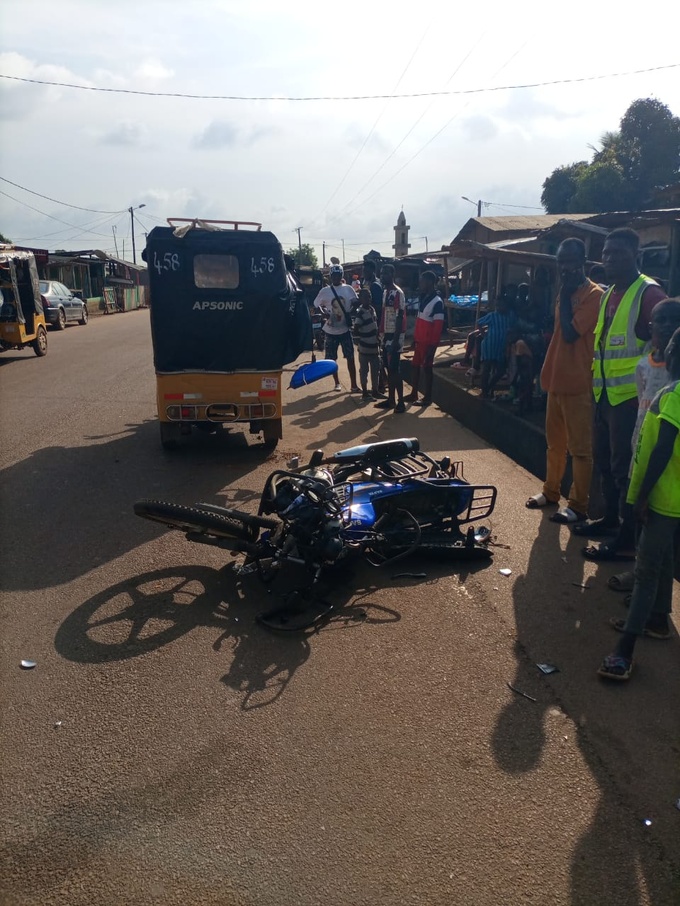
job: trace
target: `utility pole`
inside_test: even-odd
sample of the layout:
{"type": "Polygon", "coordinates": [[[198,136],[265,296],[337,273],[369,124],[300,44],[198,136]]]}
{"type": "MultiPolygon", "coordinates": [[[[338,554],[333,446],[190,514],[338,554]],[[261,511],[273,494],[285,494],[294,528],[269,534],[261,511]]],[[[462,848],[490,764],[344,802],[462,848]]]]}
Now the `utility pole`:
{"type": "Polygon", "coordinates": [[[117,229],[115,225],[113,225],[112,228],[114,243],[116,253],[116,257],[119,257],[117,242],[116,229],[117,229]]]}
{"type": "Polygon", "coordinates": [[[343,239],[341,240],[342,246],[342,255],[343,265],[345,262],[345,240],[343,239]]]}
{"type": "Polygon", "coordinates": [[[325,270],[326,264],[326,244],[325,240],[322,244],[322,266],[325,270]]]}
{"type": "MultiPolygon", "coordinates": [[[[300,255],[300,259],[301,259],[302,253],[301,232],[302,227],[299,227],[294,229],[295,233],[296,231],[298,235],[298,243],[300,255]]],[[[301,260],[297,263],[302,264],[301,260]]]]}
{"type": "Polygon", "coordinates": [[[429,251],[428,238],[429,237],[425,236],[420,238],[424,239],[426,246],[426,253],[429,251]]]}
{"type": "Polygon", "coordinates": [[[136,249],[135,245],[134,222],[134,216],[133,211],[141,208],[145,207],[145,204],[141,204],[135,207],[131,206],[128,209],[131,219],[131,235],[132,243],[133,263],[137,264],[136,263],[136,249]]]}
{"type": "Polygon", "coordinates": [[[462,200],[465,200],[472,204],[477,206],[477,217],[479,218],[481,217],[483,201],[480,199],[475,202],[471,199],[465,196],[461,196],[462,200]]]}

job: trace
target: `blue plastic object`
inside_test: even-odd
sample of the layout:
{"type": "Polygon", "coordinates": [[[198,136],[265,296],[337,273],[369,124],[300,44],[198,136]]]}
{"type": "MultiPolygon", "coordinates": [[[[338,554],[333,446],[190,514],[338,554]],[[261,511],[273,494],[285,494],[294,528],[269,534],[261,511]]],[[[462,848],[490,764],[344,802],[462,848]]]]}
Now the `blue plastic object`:
{"type": "Polygon", "coordinates": [[[338,368],[337,362],[333,360],[319,360],[300,366],[293,374],[290,381],[289,388],[296,389],[305,386],[328,376],[337,374],[338,368]]]}

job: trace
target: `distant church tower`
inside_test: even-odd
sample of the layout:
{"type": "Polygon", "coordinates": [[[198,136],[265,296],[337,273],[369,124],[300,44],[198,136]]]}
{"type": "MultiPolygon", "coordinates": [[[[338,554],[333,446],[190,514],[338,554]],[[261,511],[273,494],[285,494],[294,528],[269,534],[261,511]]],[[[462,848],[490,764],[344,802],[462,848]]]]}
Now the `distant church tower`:
{"type": "Polygon", "coordinates": [[[408,240],[408,233],[411,227],[406,224],[406,219],[402,209],[398,217],[396,226],[394,227],[395,235],[395,242],[393,246],[395,258],[402,257],[408,255],[408,250],[410,247],[408,240]]]}

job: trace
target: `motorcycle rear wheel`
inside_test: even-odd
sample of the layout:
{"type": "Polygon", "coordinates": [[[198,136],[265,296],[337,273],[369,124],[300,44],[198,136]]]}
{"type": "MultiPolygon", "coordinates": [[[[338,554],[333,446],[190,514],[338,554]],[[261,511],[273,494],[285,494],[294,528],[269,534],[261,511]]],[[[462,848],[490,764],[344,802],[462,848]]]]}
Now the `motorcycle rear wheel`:
{"type": "Polygon", "coordinates": [[[184,532],[195,532],[219,538],[230,538],[242,541],[255,541],[260,530],[253,522],[253,516],[234,510],[225,510],[224,514],[193,507],[149,499],[139,501],[134,504],[134,513],[141,517],[184,532]]]}

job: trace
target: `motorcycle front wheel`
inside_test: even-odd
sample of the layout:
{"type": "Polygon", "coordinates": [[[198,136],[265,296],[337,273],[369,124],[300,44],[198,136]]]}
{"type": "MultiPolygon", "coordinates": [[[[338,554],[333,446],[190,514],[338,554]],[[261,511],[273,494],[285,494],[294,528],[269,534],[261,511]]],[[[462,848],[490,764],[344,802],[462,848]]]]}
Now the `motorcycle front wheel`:
{"type": "Polygon", "coordinates": [[[145,499],[134,504],[134,512],[138,516],[187,533],[194,532],[220,538],[228,538],[251,542],[255,541],[259,532],[259,527],[256,523],[257,517],[234,510],[225,509],[219,513],[205,509],[160,501],[145,499]]]}

